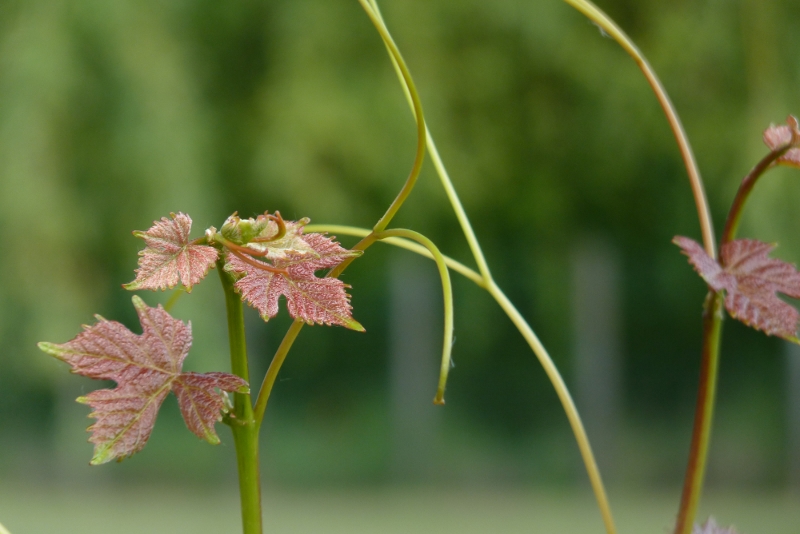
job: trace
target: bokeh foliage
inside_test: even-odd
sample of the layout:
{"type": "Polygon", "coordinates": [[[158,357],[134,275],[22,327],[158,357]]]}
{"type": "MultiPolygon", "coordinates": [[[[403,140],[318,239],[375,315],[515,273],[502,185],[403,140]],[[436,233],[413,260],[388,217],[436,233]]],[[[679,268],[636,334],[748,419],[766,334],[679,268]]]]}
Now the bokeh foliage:
{"type": "MultiPolygon", "coordinates": [[[[75,379],[35,349],[36,340],[64,342],[96,313],[134,325],[130,295],[119,287],[132,279],[139,243],[129,233],[170,212],[190,212],[198,232],[237,210],[243,217],[278,208],[285,217],[370,227],[392,199],[410,169],[414,145],[414,124],[379,38],[356,2],[312,0],[173,1],[1,0],[0,5],[0,224],[5,248],[0,267],[0,472],[24,472],[15,455],[32,447],[38,458],[64,446],[60,422],[77,390],[75,379]]],[[[672,480],[682,468],[698,362],[702,286],[670,241],[674,234],[699,235],[687,180],[669,129],[643,78],[627,55],[570,7],[558,1],[388,0],[381,5],[419,87],[430,126],[499,281],[539,333],[569,379],[571,349],[569,257],[580,237],[602,235],[619,247],[624,271],[624,395],[628,428],[645,429],[658,467],[644,470],[672,480]]],[[[683,118],[703,172],[718,229],[740,179],[764,152],[760,130],[800,108],[794,89],[800,81],[800,13],[790,0],[689,1],[609,0],[601,3],[649,56],[683,118]]],[[[393,254],[375,247],[344,276],[352,288],[355,315],[369,331],[364,335],[315,327],[303,333],[275,392],[272,448],[322,459],[313,464],[332,477],[380,478],[386,475],[387,266],[393,254]]],[[[450,461],[453,472],[484,473],[473,464],[508,456],[524,477],[542,473],[532,450],[557,453],[570,438],[554,393],[516,332],[483,293],[460,280],[456,286],[456,342],[447,411],[449,433],[474,444],[450,461]]],[[[750,437],[729,455],[758,454],[757,480],[781,481],[783,373],[780,344],[729,324],[723,343],[720,418],[750,437]]],[[[775,172],[754,195],[741,235],[781,242],[780,258],[800,262],[797,209],[800,181],[788,172],[775,172]]],[[[175,314],[193,322],[197,338],[187,364],[200,370],[227,369],[221,293],[208,283],[180,302],[175,314]]],[[[428,233],[448,254],[467,261],[470,257],[430,165],[396,223],[428,233]]],[[[163,468],[190,437],[166,428],[180,423],[166,415],[140,463],[163,468]],[[156,447],[160,431],[174,445],[156,447]]],[[[278,319],[263,327],[253,320],[256,374],[264,370],[287,322],[278,319]]],[[[73,463],[88,457],[88,447],[71,446],[73,463]]],[[[150,304],[166,297],[144,294],[150,304]]]]}

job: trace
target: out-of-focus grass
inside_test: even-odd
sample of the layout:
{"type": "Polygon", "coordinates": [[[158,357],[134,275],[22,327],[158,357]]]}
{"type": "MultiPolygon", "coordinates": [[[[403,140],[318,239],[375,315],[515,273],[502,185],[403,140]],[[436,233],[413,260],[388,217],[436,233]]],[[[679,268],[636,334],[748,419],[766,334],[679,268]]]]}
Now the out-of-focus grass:
{"type": "MultiPolygon", "coordinates": [[[[590,495],[580,492],[500,488],[466,489],[402,488],[387,488],[265,491],[265,532],[282,533],[474,533],[568,533],[584,534],[604,531],[590,495]]],[[[155,487],[122,488],[10,487],[0,487],[0,519],[13,534],[188,533],[235,533],[239,531],[238,501],[234,489],[205,491],[194,489],[169,490],[155,487]]],[[[797,534],[800,523],[800,507],[795,496],[767,492],[758,494],[711,494],[704,500],[703,513],[713,512],[721,524],[735,523],[741,534],[797,534]]],[[[667,533],[675,510],[677,494],[612,491],[612,497],[620,534],[667,533]]]]}

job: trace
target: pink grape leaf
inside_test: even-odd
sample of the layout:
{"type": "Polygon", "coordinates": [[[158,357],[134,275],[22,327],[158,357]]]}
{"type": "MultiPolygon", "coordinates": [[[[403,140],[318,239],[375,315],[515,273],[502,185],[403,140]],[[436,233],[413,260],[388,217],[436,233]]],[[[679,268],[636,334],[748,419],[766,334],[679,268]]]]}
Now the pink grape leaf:
{"type": "Polygon", "coordinates": [[[709,517],[706,522],[702,525],[695,523],[693,527],[692,534],[738,534],[734,527],[725,528],[718,526],[713,517],[709,517]]]}
{"type": "Polygon", "coordinates": [[[800,168],[800,130],[797,119],[792,116],[788,116],[786,125],[771,125],[768,129],[764,131],[763,138],[764,142],[772,152],[790,145],[794,145],[786,153],[776,160],[776,163],[800,168]]]}
{"type": "Polygon", "coordinates": [[[231,253],[227,253],[225,269],[239,277],[234,287],[248,304],[257,309],[265,321],[277,314],[279,296],[284,295],[287,300],[288,311],[293,318],[299,318],[310,324],[334,324],[358,331],[364,331],[363,326],[352,318],[349,296],[345,291],[348,286],[337,278],[320,278],[314,275],[316,271],[335,267],[345,260],[360,255],[360,251],[352,251],[345,249],[332,239],[317,233],[303,234],[304,220],[301,224],[286,222],[287,235],[277,242],[255,243],[249,244],[267,247],[261,250],[272,263],[267,264],[271,270],[265,270],[256,266],[260,261],[254,258],[247,262],[231,253]]]}
{"type": "Polygon", "coordinates": [[[775,335],[799,344],[797,332],[800,315],[796,309],[779,298],[776,293],[781,293],[793,298],[800,298],[800,275],[794,265],[767,256],[775,246],[752,239],[735,240],[725,244],[721,250],[721,264],[708,256],[700,244],[688,238],[679,236],[672,239],[688,257],[695,269],[713,290],[726,292],[725,307],[734,318],[769,335],[775,335]]]}
{"type": "Polygon", "coordinates": [[[213,425],[222,419],[221,412],[225,410],[225,392],[248,393],[248,385],[242,378],[230,374],[182,372],[182,365],[192,343],[191,326],[173,318],[160,306],[153,308],[147,306],[137,295],[132,298],[144,333],[135,335],[123,325],[97,316],[98,322],[92,326],[84,326],[84,331],[65,344],[38,343],[40,349],[69,364],[72,372],[95,379],[117,381],[116,388],[97,390],[78,398],[78,402],[87,404],[94,410],[89,416],[98,420],[87,429],[92,432],[90,440],[95,446],[91,464],[98,465],[115,459],[119,461],[141,450],[149,438],[159,409],[170,390],[176,394],[181,412],[189,429],[199,437],[213,444],[220,443],[213,425]]]}
{"type": "Polygon", "coordinates": [[[213,267],[218,257],[218,249],[189,241],[192,219],[184,213],[172,214],[170,219],[164,217],[159,221],[154,221],[154,225],[146,232],[136,231],[133,235],[145,239],[146,247],[140,252],[139,267],[136,271],[135,281],[122,286],[130,290],[148,289],[155,290],[171,289],[180,282],[189,293],[192,287],[205,277],[209,269],[213,267]]]}

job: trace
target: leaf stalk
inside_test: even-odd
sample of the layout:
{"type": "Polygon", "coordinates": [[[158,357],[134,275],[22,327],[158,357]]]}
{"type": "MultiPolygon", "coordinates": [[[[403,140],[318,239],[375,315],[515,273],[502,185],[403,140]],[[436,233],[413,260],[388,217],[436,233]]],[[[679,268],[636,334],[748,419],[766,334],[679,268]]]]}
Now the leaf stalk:
{"type": "Polygon", "coordinates": [[[772,151],[759,161],[742,181],[729,211],[721,240],[721,247],[734,239],[739,226],[744,206],[750,195],[756,183],[759,179],[773,164],[777,160],[792,148],[792,144],[790,143],[778,149],[772,151]]]}

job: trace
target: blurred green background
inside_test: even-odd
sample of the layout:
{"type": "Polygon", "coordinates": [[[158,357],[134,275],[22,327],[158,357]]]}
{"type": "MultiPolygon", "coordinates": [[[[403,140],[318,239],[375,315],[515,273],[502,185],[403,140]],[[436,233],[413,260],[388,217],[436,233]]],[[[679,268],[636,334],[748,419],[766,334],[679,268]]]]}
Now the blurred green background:
{"type": "MultiPolygon", "coordinates": [[[[415,144],[414,124],[380,39],[356,1],[1,0],[0,10],[0,303],[0,519],[15,533],[52,531],[40,519],[57,516],[63,532],[87,527],[77,508],[103,495],[108,522],[123,522],[139,488],[175,488],[182,515],[211,530],[209,509],[236,518],[234,461],[230,434],[220,427],[223,445],[211,448],[186,432],[173,399],[167,401],[146,450],[121,464],[88,468],[87,410],[73,399],[97,386],[36,349],[36,341],[67,342],[95,312],[138,329],[129,294],[119,286],[131,280],[141,242],[130,235],[170,212],[187,211],[195,221],[195,236],[237,210],[242,217],[279,209],[286,218],[371,227],[392,200],[410,170],[415,144]]],[[[673,136],[644,78],[620,48],[563,1],[385,0],[383,12],[415,78],[432,131],[497,279],[548,347],[585,413],[605,477],[631,526],[642,518],[637,531],[662,532],[675,512],[688,446],[699,360],[700,316],[705,287],[670,240],[676,233],[700,239],[694,204],[673,136]],[[642,492],[660,503],[648,508],[642,492]]],[[[362,516],[356,503],[377,499],[378,524],[429,517],[392,512],[399,501],[422,509],[443,495],[453,518],[485,509],[494,526],[505,532],[528,532],[537,515],[527,492],[545,497],[538,509],[564,520],[548,532],[601,531],[576,446],[555,393],[520,336],[490,298],[465,279],[455,278],[456,340],[446,408],[434,407],[441,299],[433,264],[378,244],[344,274],[364,335],[337,328],[305,328],[281,373],[264,426],[262,464],[266,490],[297,518],[313,506],[326,527],[296,526],[298,532],[377,531],[343,513],[326,516],[319,502],[362,516]],[[508,511],[491,503],[509,491],[508,511]]],[[[601,3],[647,54],[681,114],[704,177],[718,230],[742,176],[765,154],[760,131],[800,109],[800,4],[791,0],[686,1],[608,0],[601,3]]],[[[749,516],[775,518],[774,526],[753,518],[749,532],[796,532],[800,480],[800,358],[784,344],[727,320],[724,334],[718,410],[708,476],[709,492],[734,492],[717,516],[746,528],[749,516]]],[[[800,184],[796,172],[777,170],[753,194],[739,235],[782,243],[775,255],[800,264],[800,184]]],[[[228,369],[223,298],[213,275],[173,310],[194,325],[195,341],[186,368],[203,371],[228,369]]],[[[470,255],[429,161],[416,189],[394,223],[429,235],[446,253],[471,265],[470,255]]],[[[247,314],[253,375],[261,377],[289,322],[284,315],[266,324],[247,314]]],[[[170,295],[141,294],[152,306],[170,295]]],[[[449,522],[436,531],[471,531],[449,522]]],[[[464,524],[487,533],[478,518],[464,524]]]]}

